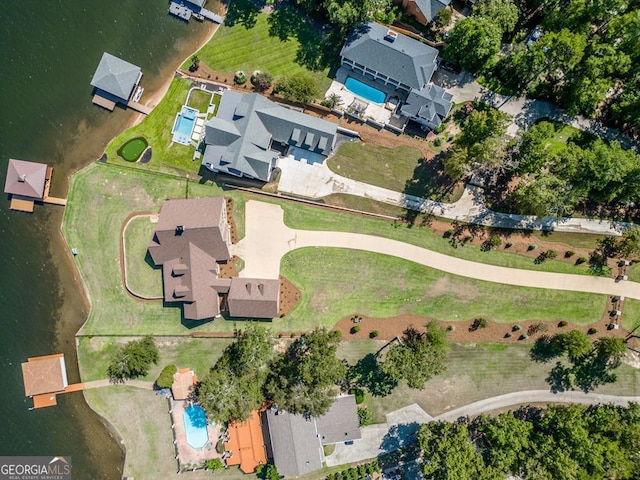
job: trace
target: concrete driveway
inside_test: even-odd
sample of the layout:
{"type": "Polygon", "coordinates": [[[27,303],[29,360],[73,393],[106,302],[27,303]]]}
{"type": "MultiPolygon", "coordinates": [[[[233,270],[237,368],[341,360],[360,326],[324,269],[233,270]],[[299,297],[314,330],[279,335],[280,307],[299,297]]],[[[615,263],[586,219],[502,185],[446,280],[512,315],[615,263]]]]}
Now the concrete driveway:
{"type": "Polygon", "coordinates": [[[236,245],[232,246],[232,253],[242,257],[246,265],[240,276],[256,278],[278,279],[281,259],[288,251],[299,248],[310,247],[333,247],[368,251],[397,257],[445,272],[469,278],[517,286],[541,288],[623,296],[640,300],[640,283],[625,281],[616,282],[614,279],[584,275],[576,275],[516,269],[477,263],[445,255],[395,240],[370,235],[342,232],[297,230],[285,226],[282,208],[278,205],[252,200],[246,202],[245,223],[245,237],[236,245]]]}

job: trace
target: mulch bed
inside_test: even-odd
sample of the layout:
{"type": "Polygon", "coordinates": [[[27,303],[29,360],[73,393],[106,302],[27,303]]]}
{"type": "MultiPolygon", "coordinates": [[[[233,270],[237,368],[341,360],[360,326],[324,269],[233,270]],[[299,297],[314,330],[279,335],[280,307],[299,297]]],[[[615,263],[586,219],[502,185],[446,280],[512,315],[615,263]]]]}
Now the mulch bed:
{"type": "Polygon", "coordinates": [[[279,315],[280,317],[288,315],[299,301],[302,295],[299,289],[290,281],[285,277],[281,275],[279,278],[280,280],[280,298],[279,315]]]}

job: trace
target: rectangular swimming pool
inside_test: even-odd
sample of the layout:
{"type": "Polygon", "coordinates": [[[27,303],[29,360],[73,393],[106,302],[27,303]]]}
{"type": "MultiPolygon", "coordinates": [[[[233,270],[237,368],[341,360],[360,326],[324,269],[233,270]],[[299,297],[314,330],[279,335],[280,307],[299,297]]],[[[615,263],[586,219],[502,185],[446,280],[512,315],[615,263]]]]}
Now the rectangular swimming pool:
{"type": "Polygon", "coordinates": [[[189,145],[192,132],[195,125],[198,110],[185,106],[183,106],[180,112],[176,115],[176,119],[172,130],[173,138],[173,142],[179,143],[185,145],[189,145]]]}
{"type": "Polygon", "coordinates": [[[354,94],[380,106],[385,101],[386,97],[385,93],[358,80],[352,77],[348,77],[345,83],[345,87],[354,94]]]}

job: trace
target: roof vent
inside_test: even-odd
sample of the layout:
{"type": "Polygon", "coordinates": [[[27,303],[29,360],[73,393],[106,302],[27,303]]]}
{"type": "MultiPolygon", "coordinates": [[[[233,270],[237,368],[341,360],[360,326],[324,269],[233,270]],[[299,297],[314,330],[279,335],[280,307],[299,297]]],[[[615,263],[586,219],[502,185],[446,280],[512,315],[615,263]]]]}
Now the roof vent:
{"type": "Polygon", "coordinates": [[[395,41],[398,36],[398,33],[391,30],[387,30],[386,35],[385,33],[384,39],[389,42],[392,43],[395,41]]]}
{"type": "Polygon", "coordinates": [[[18,179],[19,182],[26,182],[26,174],[21,174],[18,179]]]}
{"type": "Polygon", "coordinates": [[[180,225],[178,225],[175,230],[175,235],[177,236],[181,236],[184,232],[184,226],[180,225]]]}

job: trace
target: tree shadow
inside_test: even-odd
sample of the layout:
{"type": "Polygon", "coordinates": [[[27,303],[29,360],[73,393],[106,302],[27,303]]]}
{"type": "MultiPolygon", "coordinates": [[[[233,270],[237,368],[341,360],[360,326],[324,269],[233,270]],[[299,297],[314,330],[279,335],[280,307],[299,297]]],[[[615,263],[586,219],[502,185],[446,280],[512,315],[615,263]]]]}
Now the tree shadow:
{"type": "Polygon", "coordinates": [[[349,365],[347,372],[347,382],[352,387],[365,388],[374,396],[379,396],[383,397],[389,395],[397,385],[396,381],[382,371],[375,355],[371,353],[361,359],[354,365],[349,365]]]}
{"type": "Polygon", "coordinates": [[[261,9],[261,3],[260,5],[249,0],[235,0],[230,2],[225,18],[224,24],[229,27],[239,24],[248,29],[253,28],[256,24],[258,15],[261,9]]]}
{"type": "Polygon", "coordinates": [[[343,39],[339,32],[327,25],[316,21],[310,18],[293,5],[283,5],[277,7],[267,20],[269,24],[269,35],[279,38],[283,42],[295,37],[299,44],[296,54],[296,63],[312,71],[318,71],[326,68],[337,69],[339,48],[341,48],[343,39]]]}
{"type": "Polygon", "coordinates": [[[551,370],[548,376],[545,380],[550,386],[553,393],[563,392],[568,390],[572,390],[573,383],[572,379],[573,377],[572,368],[564,366],[559,360],[551,370]]]}
{"type": "Polygon", "coordinates": [[[530,356],[532,360],[541,363],[548,363],[553,359],[559,357],[562,353],[562,349],[559,350],[557,345],[549,335],[543,335],[537,339],[530,351],[530,356]]]}
{"type": "Polygon", "coordinates": [[[416,441],[416,434],[420,425],[416,422],[412,422],[407,424],[399,424],[391,426],[390,428],[381,441],[380,450],[384,453],[390,453],[406,446],[416,441]]]}

